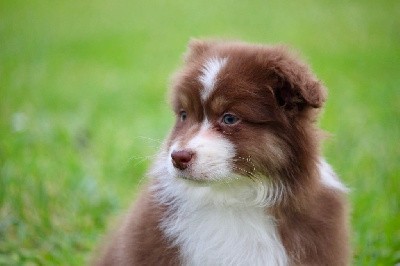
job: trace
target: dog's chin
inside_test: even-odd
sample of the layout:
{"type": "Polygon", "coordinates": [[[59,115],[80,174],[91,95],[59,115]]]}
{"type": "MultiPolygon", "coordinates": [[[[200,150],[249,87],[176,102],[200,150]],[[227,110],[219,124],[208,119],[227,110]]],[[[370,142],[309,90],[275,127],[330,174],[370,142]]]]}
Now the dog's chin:
{"type": "Polygon", "coordinates": [[[173,176],[176,178],[181,179],[185,181],[202,184],[208,184],[224,182],[227,182],[231,179],[230,178],[222,177],[215,177],[202,174],[199,174],[199,175],[182,172],[175,175],[173,176]]]}
{"type": "Polygon", "coordinates": [[[172,177],[181,180],[190,184],[207,185],[211,185],[221,183],[229,183],[239,179],[238,175],[237,175],[233,173],[227,175],[221,176],[213,174],[205,173],[195,173],[191,171],[190,172],[190,168],[185,170],[178,170],[172,171],[175,173],[172,173],[172,177]]]}
{"type": "Polygon", "coordinates": [[[206,177],[196,177],[189,175],[178,175],[174,178],[176,178],[183,181],[184,182],[195,185],[207,186],[216,181],[212,181],[206,177]]]}

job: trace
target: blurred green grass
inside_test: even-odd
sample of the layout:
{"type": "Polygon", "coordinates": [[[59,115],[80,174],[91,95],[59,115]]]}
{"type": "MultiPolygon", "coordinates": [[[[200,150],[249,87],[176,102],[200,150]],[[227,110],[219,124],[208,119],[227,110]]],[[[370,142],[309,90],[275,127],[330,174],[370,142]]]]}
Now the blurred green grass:
{"type": "Polygon", "coordinates": [[[400,89],[400,1],[392,1],[243,1],[235,3],[226,0],[194,2],[188,1],[47,1],[43,0],[23,1],[2,0],[0,4],[0,97],[0,265],[83,265],[110,222],[132,200],[152,156],[171,126],[172,116],[166,103],[166,89],[170,73],[179,65],[181,56],[190,37],[224,37],[264,43],[287,43],[301,51],[327,86],[330,96],[320,125],[334,136],[324,144],[325,156],[352,190],[351,194],[354,259],[354,265],[391,265],[400,262],[400,180],[400,89]]]}

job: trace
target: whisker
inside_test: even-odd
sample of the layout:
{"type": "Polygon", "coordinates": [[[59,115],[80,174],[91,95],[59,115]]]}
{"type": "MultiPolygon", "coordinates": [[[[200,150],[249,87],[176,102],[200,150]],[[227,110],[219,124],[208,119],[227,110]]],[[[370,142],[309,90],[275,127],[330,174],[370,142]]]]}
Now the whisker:
{"type": "Polygon", "coordinates": [[[257,179],[256,174],[255,176],[256,169],[254,164],[252,160],[250,155],[246,157],[237,156],[239,157],[233,159],[232,161],[235,162],[244,162],[249,164],[252,166],[252,170],[249,171],[249,170],[244,169],[237,166],[234,166],[234,169],[241,171],[247,175],[252,181],[256,181],[257,179]]]}
{"type": "Polygon", "coordinates": [[[138,182],[138,184],[139,188],[141,184],[142,186],[142,184],[146,179],[147,181],[147,179],[146,175],[142,175],[138,182]]]}
{"type": "Polygon", "coordinates": [[[135,136],[137,137],[133,137],[133,139],[137,138],[145,140],[148,140],[154,142],[158,144],[162,144],[162,141],[157,139],[149,138],[151,137],[139,136],[135,136]]]}
{"type": "Polygon", "coordinates": [[[148,160],[153,159],[157,157],[157,154],[152,154],[154,155],[142,156],[133,156],[129,158],[128,163],[130,163],[134,161],[135,161],[137,162],[133,164],[133,167],[135,167],[140,164],[148,160]]]}
{"type": "Polygon", "coordinates": [[[233,166],[233,169],[241,171],[241,172],[246,174],[250,179],[254,181],[256,177],[255,178],[254,172],[251,172],[246,170],[242,168],[237,166],[233,166]]]}

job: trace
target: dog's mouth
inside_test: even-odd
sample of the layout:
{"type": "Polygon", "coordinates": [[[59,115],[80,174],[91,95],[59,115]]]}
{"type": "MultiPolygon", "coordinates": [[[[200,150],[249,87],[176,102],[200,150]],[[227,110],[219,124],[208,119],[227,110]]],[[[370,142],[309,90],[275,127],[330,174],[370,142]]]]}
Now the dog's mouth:
{"type": "Polygon", "coordinates": [[[192,185],[201,186],[208,186],[211,184],[216,182],[217,181],[208,180],[210,179],[204,178],[194,177],[186,175],[179,175],[175,177],[177,178],[192,185]]]}
{"type": "Polygon", "coordinates": [[[198,183],[203,183],[201,184],[216,182],[216,179],[211,177],[204,173],[200,173],[196,174],[192,172],[190,168],[188,169],[189,168],[182,170],[176,169],[174,175],[176,178],[181,179],[187,181],[198,183]]]}
{"type": "Polygon", "coordinates": [[[190,163],[186,169],[182,170],[178,169],[175,167],[173,167],[172,177],[176,178],[192,184],[204,185],[208,185],[224,183],[227,184],[240,179],[244,177],[240,175],[232,172],[226,173],[228,174],[222,175],[217,172],[197,172],[192,168],[190,163]]]}
{"type": "Polygon", "coordinates": [[[172,178],[175,178],[193,183],[205,185],[220,183],[224,183],[227,184],[244,177],[243,173],[239,172],[238,169],[242,169],[235,166],[234,158],[217,158],[206,156],[202,156],[197,153],[193,153],[184,151],[170,153],[168,160],[168,170],[172,178]]]}

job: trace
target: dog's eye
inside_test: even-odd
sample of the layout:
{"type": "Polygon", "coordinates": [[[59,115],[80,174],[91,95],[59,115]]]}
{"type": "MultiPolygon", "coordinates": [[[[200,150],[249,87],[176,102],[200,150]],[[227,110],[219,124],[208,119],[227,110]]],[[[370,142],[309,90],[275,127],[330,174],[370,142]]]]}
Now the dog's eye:
{"type": "Polygon", "coordinates": [[[239,118],[231,114],[225,114],[222,119],[222,121],[223,123],[228,125],[232,125],[238,122],[239,120],[239,118]]]}
{"type": "Polygon", "coordinates": [[[181,121],[185,121],[187,117],[187,112],[185,111],[180,111],[179,116],[180,114],[180,119],[181,121]]]}

